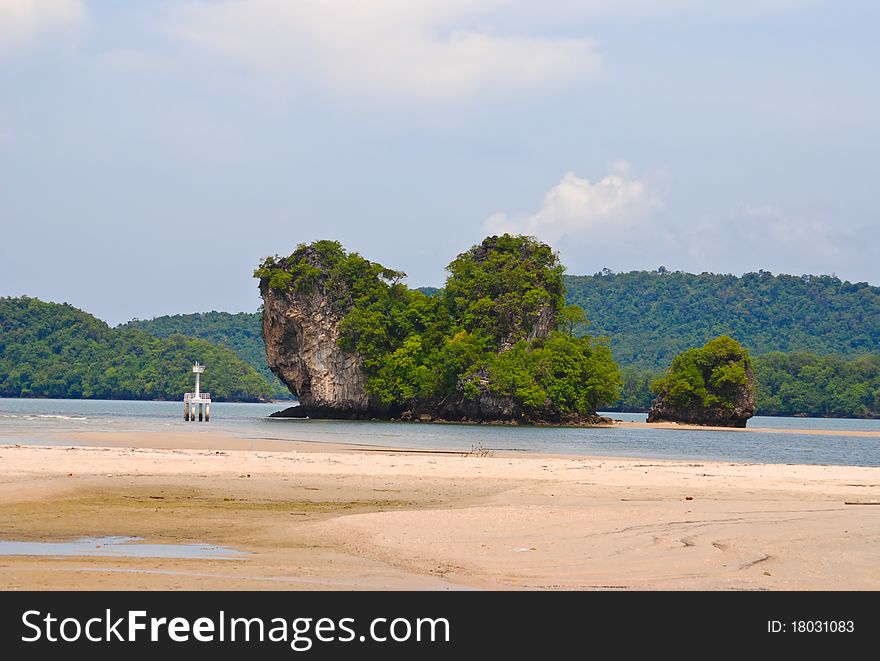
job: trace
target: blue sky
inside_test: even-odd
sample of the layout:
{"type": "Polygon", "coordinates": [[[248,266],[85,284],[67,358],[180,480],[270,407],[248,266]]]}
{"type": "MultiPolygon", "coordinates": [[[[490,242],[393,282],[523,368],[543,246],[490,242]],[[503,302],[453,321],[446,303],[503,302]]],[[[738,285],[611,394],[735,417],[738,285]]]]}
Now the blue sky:
{"type": "Polygon", "coordinates": [[[878,177],[880,88],[877,84],[879,5],[869,2],[805,0],[667,0],[543,0],[219,0],[209,1],[0,0],[0,295],[28,295],[75,304],[112,323],[178,312],[255,310],[260,301],[250,273],[265,254],[289,254],[299,242],[332,237],[367,257],[407,272],[411,286],[442,284],[445,263],[490,232],[532,233],[557,248],[570,273],[658,268],[721,272],[835,273],[842,278],[880,284],[878,177]]]}

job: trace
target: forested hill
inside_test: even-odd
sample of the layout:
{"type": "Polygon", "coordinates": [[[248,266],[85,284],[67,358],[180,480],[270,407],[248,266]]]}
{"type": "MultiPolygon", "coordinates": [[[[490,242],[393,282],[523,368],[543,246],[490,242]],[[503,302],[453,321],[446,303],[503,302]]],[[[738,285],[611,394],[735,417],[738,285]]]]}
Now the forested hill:
{"type": "Polygon", "coordinates": [[[578,304],[587,311],[592,335],[608,335],[616,361],[645,368],[666,367],[676,354],[691,347],[701,346],[714,337],[728,335],[738,340],[755,355],[776,351],[809,351],[818,354],[856,355],[880,352],[880,288],[863,283],[850,283],[831,276],[803,276],[775,275],[762,271],[741,276],[661,271],[617,273],[607,271],[591,276],[565,276],[566,302],[578,304]]]}
{"type": "Polygon", "coordinates": [[[208,366],[201,383],[216,401],[254,401],[270,397],[270,387],[264,378],[233,352],[205,341],[177,335],[162,339],[138,329],[111,329],[102,321],[67,304],[48,303],[33,298],[0,298],[0,396],[19,397],[136,399],[180,400],[184,392],[192,390],[192,364],[197,360],[208,366]]]}
{"type": "Polygon", "coordinates": [[[288,389],[269,369],[266,363],[265,350],[262,335],[262,315],[258,313],[232,313],[211,311],[205,313],[183,314],[157,317],[149,320],[132,320],[118,328],[140,329],[148,332],[157,337],[166,338],[176,334],[202,339],[230,349],[260,373],[268,382],[272,390],[272,396],[277,399],[284,399],[293,397],[288,389]]]}

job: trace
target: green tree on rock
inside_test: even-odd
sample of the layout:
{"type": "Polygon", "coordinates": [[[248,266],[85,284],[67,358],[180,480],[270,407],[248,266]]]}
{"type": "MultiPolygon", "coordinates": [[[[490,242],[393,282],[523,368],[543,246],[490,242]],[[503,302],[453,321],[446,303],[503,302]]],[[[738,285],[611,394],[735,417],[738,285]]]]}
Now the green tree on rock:
{"type": "Polygon", "coordinates": [[[709,341],[704,347],[690,349],[676,356],[667,372],[652,384],[652,389],[657,395],[649,411],[648,422],[656,422],[664,420],[728,426],[745,426],[745,421],[755,413],[755,387],[751,361],[748,352],[738,342],[727,336],[721,336],[709,341]]]}

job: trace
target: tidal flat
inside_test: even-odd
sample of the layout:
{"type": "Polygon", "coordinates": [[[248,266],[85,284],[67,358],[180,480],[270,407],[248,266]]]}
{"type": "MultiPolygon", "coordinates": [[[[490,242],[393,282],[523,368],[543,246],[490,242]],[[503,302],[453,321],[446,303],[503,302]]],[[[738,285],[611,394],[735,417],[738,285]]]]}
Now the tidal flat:
{"type": "Polygon", "coordinates": [[[0,536],[4,541],[69,542],[86,537],[136,537],[146,544],[200,544],[233,549],[247,555],[241,560],[189,557],[41,556],[0,556],[0,589],[560,589],[613,590],[678,589],[746,590],[880,589],[876,550],[880,541],[880,507],[864,506],[880,502],[880,467],[766,464],[506,453],[432,452],[286,441],[254,441],[220,433],[94,433],[68,437],[69,445],[0,445],[0,536]]]}

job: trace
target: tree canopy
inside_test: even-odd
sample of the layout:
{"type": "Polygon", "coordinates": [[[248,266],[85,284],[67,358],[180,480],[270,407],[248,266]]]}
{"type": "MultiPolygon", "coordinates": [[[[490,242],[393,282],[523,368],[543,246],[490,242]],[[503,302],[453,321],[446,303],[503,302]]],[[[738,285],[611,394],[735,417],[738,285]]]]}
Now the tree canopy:
{"type": "Polygon", "coordinates": [[[191,365],[198,360],[209,367],[203,378],[204,389],[217,401],[255,401],[269,398],[270,389],[265,379],[231,351],[203,340],[188,338],[178,334],[162,339],[138,329],[111,329],[102,321],[67,304],[47,303],[34,298],[0,298],[0,396],[23,397],[179,400],[192,386],[191,365]]]}
{"type": "Polygon", "coordinates": [[[551,315],[554,321],[559,311],[564,305],[563,267],[550,247],[532,238],[505,234],[486,238],[482,243],[457,256],[446,268],[449,273],[443,293],[444,302],[451,315],[464,330],[486,334],[497,344],[509,344],[532,335],[543,315],[551,315]]]}
{"type": "Polygon", "coordinates": [[[160,338],[168,338],[175,334],[206,340],[214,344],[228,348],[250,365],[265,378],[271,389],[271,396],[277,399],[289,399],[291,394],[287,387],[270,371],[266,363],[265,350],[262,334],[261,313],[232,313],[211,311],[203,313],[181,314],[157,317],[149,320],[136,319],[117,327],[121,329],[140,329],[160,338]]]}
{"type": "Polygon", "coordinates": [[[666,373],[652,384],[652,390],[663,397],[668,404],[688,408],[704,408],[717,407],[734,410],[737,394],[744,386],[749,387],[749,377],[752,371],[751,362],[748,352],[735,340],[727,336],[720,336],[710,341],[701,348],[692,348],[675,357],[666,373]]]}
{"type": "Polygon", "coordinates": [[[775,351],[855,356],[880,352],[880,288],[863,283],[850,283],[831,276],[774,275],[766,271],[736,276],[705,273],[699,275],[658,270],[615,273],[604,271],[592,276],[565,276],[566,299],[589,311],[592,332],[600,336],[608,336],[616,359],[622,364],[645,369],[662,369],[679,353],[691,347],[698,347],[720,334],[735,337],[755,356],[775,351]]]}
{"type": "Polygon", "coordinates": [[[773,352],[754,359],[757,388],[757,406],[760,415],[806,415],[824,417],[880,417],[880,355],[866,355],[848,359],[837,355],[823,356],[805,352],[786,353],[773,352]]]}

